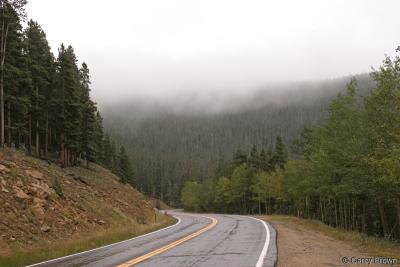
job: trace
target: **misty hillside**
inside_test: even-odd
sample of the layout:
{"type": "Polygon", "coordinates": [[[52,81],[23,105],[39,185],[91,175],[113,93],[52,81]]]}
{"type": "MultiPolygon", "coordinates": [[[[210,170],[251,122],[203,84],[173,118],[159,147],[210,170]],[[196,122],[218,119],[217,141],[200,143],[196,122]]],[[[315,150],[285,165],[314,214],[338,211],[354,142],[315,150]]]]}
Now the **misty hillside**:
{"type": "MultiPolygon", "coordinates": [[[[238,149],[248,150],[254,144],[266,150],[272,147],[277,135],[281,135],[289,147],[292,141],[296,138],[303,127],[320,123],[326,118],[328,102],[345,88],[346,84],[350,81],[350,77],[324,81],[280,84],[248,92],[244,95],[218,95],[216,99],[202,96],[201,92],[194,94],[181,95],[175,101],[171,99],[163,101],[128,101],[103,108],[105,130],[116,140],[120,140],[127,148],[137,173],[137,187],[147,194],[158,197],[172,204],[178,203],[180,190],[185,180],[201,180],[211,175],[219,159],[229,159],[234,151],[238,149]],[[229,100],[224,102],[222,96],[229,100]],[[225,106],[220,103],[229,103],[225,106]]],[[[360,89],[360,95],[364,95],[372,89],[373,83],[368,74],[356,76],[360,89]]]]}

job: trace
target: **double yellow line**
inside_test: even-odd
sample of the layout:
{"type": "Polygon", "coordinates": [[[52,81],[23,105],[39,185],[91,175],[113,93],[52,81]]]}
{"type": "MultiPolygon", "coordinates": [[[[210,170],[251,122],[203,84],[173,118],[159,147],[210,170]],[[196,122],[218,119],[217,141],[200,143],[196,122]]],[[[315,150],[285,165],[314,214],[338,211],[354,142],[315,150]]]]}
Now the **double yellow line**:
{"type": "Polygon", "coordinates": [[[162,247],[150,252],[146,254],[131,260],[127,262],[117,266],[118,267],[129,267],[144,261],[152,257],[160,254],[179,245],[196,237],[211,229],[218,224],[218,220],[212,217],[205,217],[212,221],[209,225],[187,236],[182,238],[162,247]]]}

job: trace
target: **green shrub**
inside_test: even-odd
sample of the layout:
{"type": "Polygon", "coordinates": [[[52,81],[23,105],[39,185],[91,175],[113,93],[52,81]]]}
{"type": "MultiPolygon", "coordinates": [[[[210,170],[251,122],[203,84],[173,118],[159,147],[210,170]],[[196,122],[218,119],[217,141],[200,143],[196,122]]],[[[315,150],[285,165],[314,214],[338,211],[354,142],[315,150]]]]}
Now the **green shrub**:
{"type": "Polygon", "coordinates": [[[57,178],[59,177],[55,177],[53,180],[53,183],[52,188],[54,189],[58,196],[63,197],[64,197],[63,188],[61,183],[59,179],[57,178]]]}

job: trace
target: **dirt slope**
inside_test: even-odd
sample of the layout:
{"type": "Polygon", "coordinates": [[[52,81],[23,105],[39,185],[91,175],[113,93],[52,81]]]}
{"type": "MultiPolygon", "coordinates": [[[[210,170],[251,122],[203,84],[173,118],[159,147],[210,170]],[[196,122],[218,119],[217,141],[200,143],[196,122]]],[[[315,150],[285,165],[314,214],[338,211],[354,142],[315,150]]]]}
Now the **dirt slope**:
{"type": "Polygon", "coordinates": [[[119,183],[118,178],[107,170],[96,165],[92,165],[90,170],[80,167],[76,167],[63,169],[54,164],[27,156],[12,150],[0,150],[0,255],[10,255],[18,247],[24,249],[46,243],[52,244],[54,242],[95,232],[127,225],[139,226],[147,224],[151,224],[160,219],[161,215],[156,213],[151,204],[143,195],[130,186],[119,183]]]}

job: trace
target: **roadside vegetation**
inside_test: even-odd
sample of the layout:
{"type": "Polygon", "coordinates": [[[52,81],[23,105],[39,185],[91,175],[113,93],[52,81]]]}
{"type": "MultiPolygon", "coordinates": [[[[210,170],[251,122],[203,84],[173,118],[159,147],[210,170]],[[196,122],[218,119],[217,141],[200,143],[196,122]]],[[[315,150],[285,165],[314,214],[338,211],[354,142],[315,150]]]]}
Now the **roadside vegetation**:
{"type": "Polygon", "coordinates": [[[17,246],[9,248],[13,251],[11,255],[0,255],[0,266],[14,267],[22,266],[47,260],[57,258],[76,253],[96,248],[121,241],[138,236],[166,227],[174,223],[175,219],[171,217],[161,216],[157,216],[156,222],[146,224],[142,224],[132,221],[121,224],[113,224],[108,228],[101,231],[81,233],[77,235],[72,236],[66,240],[60,240],[53,242],[38,242],[35,247],[17,246]]]}
{"type": "Polygon", "coordinates": [[[345,92],[340,94],[330,103],[328,119],[321,125],[308,127],[303,130],[300,137],[293,143],[293,155],[289,158],[286,148],[279,135],[276,140],[275,148],[273,152],[255,147],[248,153],[238,150],[231,161],[221,163],[211,178],[186,182],[182,191],[182,203],[186,210],[239,213],[286,214],[308,219],[318,220],[328,225],[342,230],[359,232],[367,235],[381,237],[392,240],[400,240],[400,166],[399,161],[400,153],[400,56],[393,58],[386,57],[379,69],[372,71],[371,76],[377,85],[368,96],[363,97],[359,95],[357,80],[351,79],[345,92]]]}

